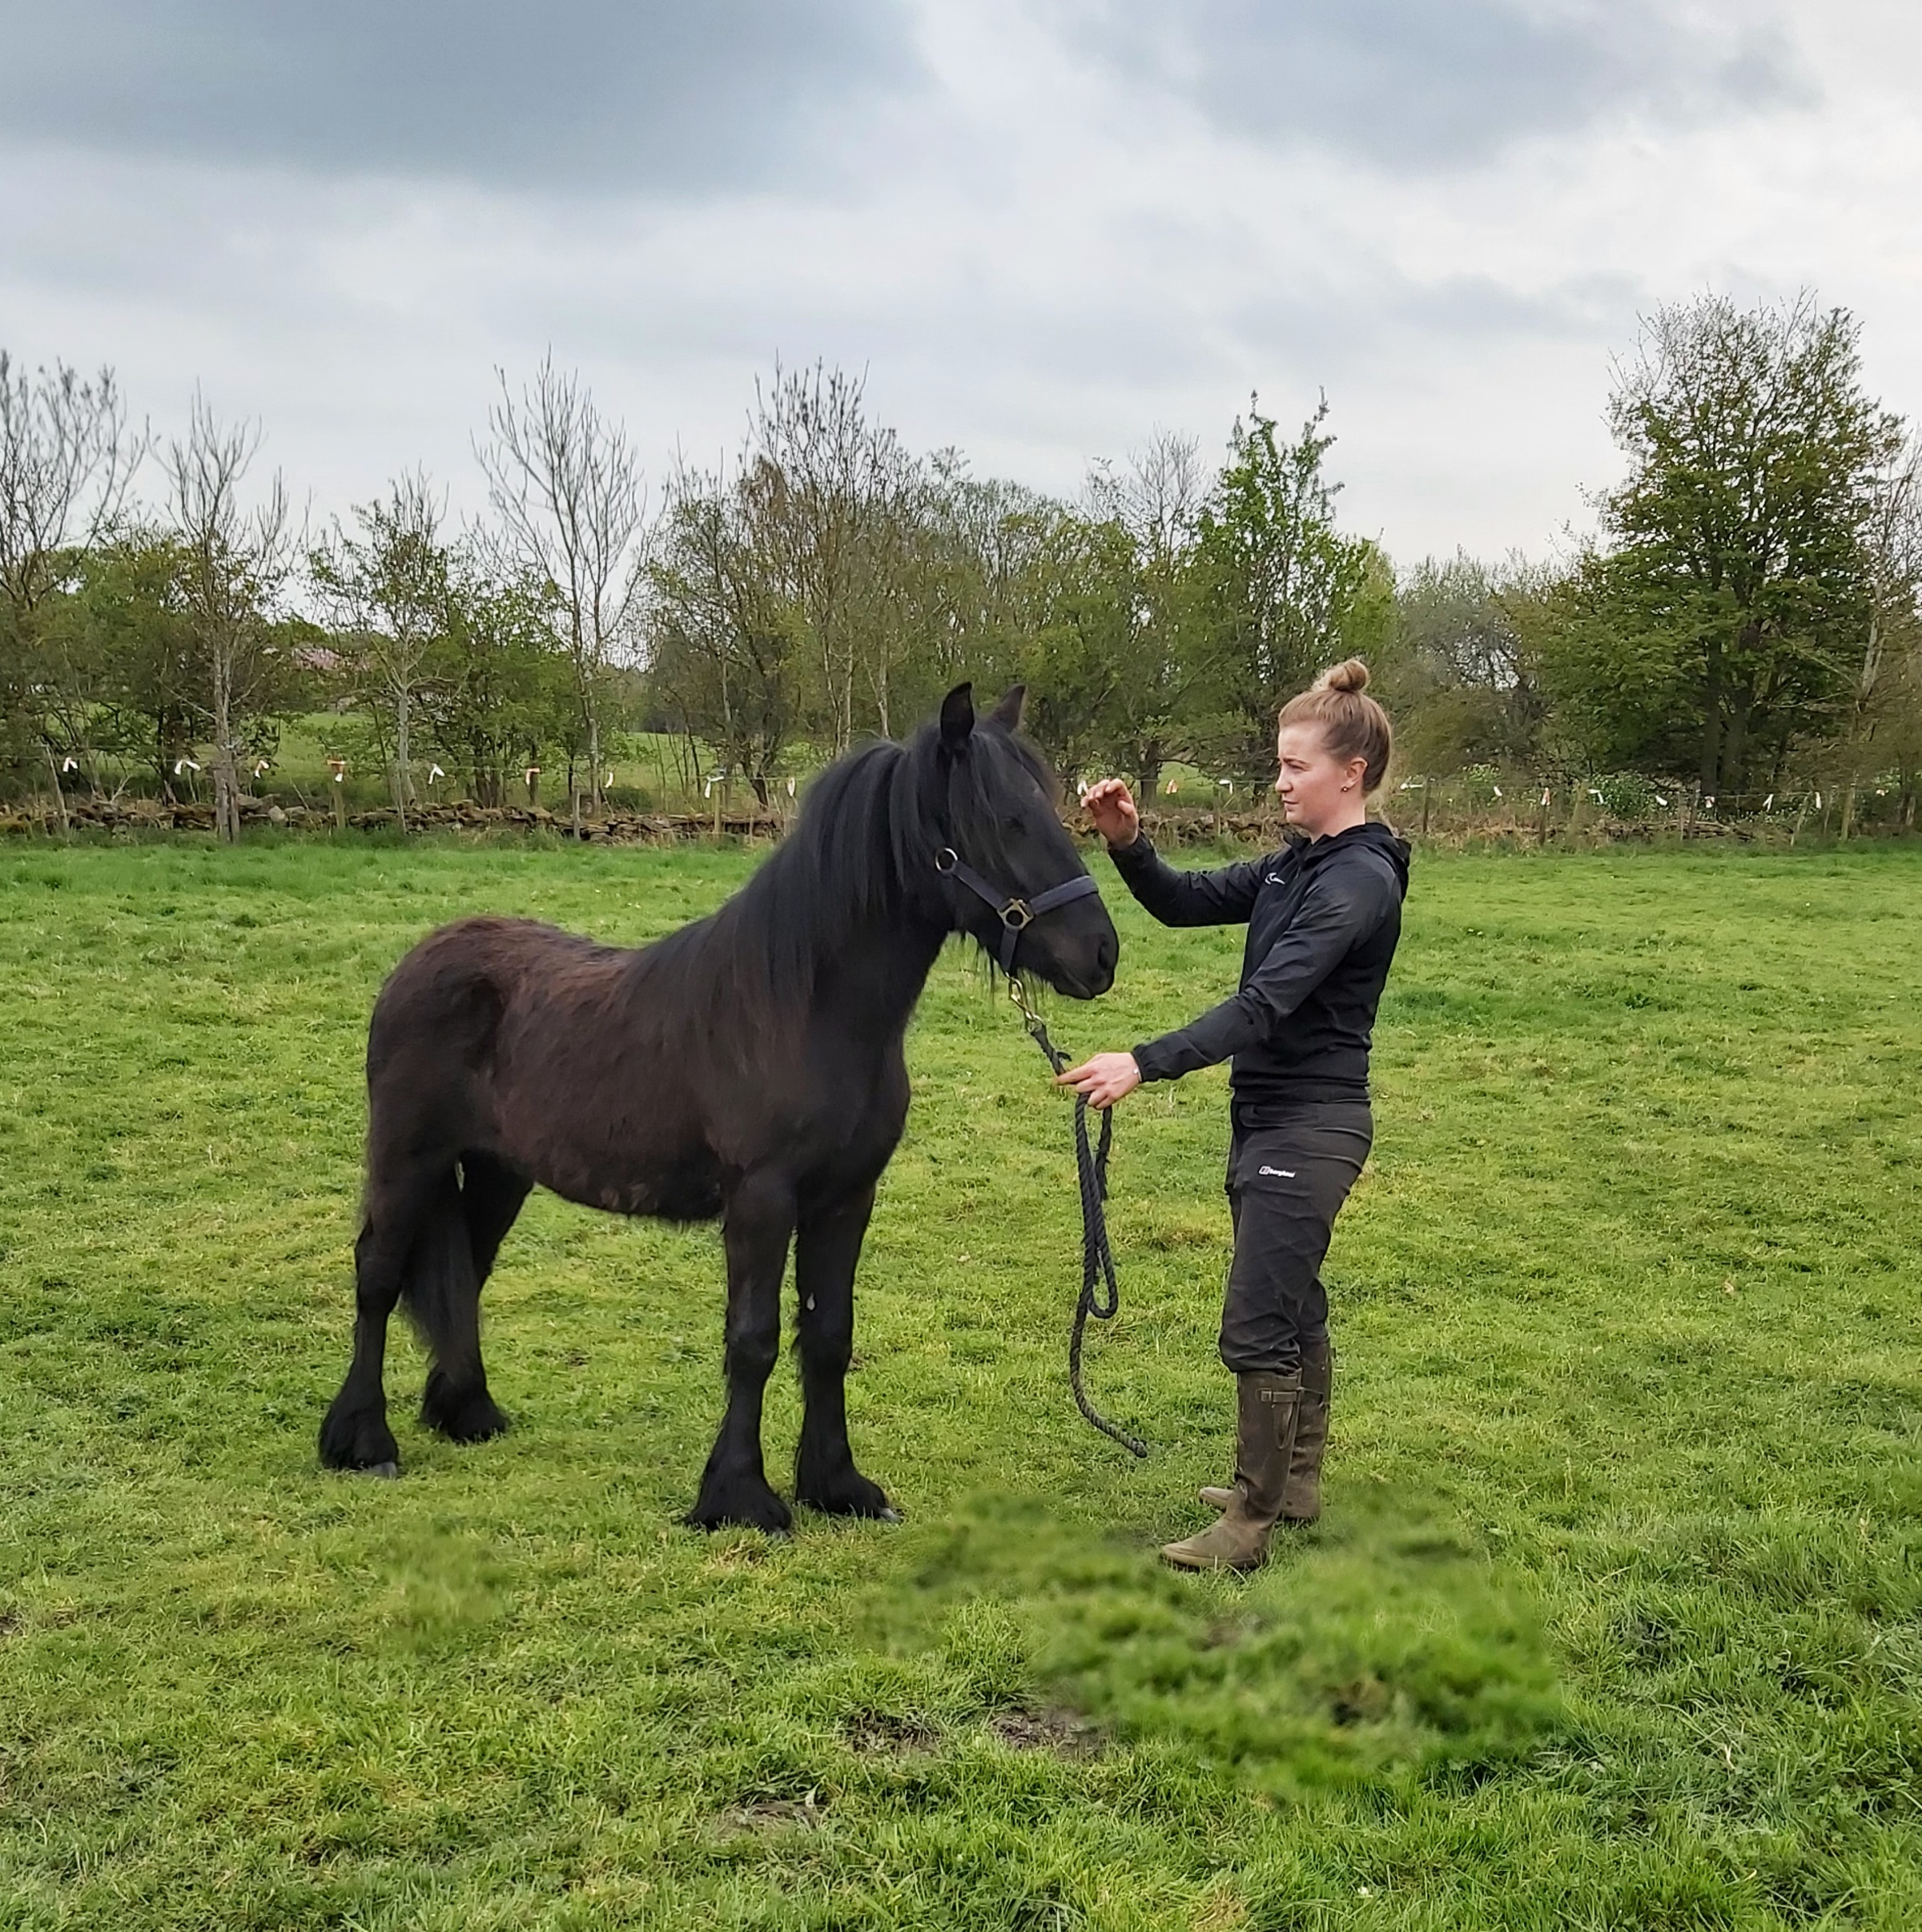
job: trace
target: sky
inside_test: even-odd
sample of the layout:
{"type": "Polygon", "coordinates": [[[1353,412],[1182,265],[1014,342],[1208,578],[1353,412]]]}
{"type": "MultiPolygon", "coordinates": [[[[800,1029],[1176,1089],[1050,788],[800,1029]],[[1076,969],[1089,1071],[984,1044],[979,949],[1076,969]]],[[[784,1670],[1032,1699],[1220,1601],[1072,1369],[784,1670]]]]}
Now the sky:
{"type": "Polygon", "coordinates": [[[1612,358],[1632,353],[1640,315],[1710,289],[1757,303],[1810,291],[1860,317],[1868,380],[1890,407],[1922,418],[1922,9],[1876,0],[0,0],[0,345],[20,361],[114,367],[136,413],[177,434],[197,384],[219,415],[259,421],[263,452],[320,521],[424,464],[464,513],[485,498],[472,444],[504,374],[517,387],[549,351],[627,425],[657,489],[678,456],[709,464],[738,447],[757,377],[820,359],[864,374],[870,406],[916,448],[959,448],[975,469],[1065,494],[1160,430],[1193,435],[1212,463],[1249,398],[1290,427],[1327,395],[1342,520],[1407,564],[1427,554],[1550,555],[1591,523],[1591,496],[1619,473],[1602,419],[1612,358]]]}

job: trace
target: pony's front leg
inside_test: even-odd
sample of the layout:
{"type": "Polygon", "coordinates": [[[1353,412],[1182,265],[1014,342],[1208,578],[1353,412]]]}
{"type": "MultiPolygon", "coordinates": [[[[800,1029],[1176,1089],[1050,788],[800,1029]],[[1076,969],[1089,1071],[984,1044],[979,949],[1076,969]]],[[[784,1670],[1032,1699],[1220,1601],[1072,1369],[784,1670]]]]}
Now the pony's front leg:
{"type": "Polygon", "coordinates": [[[853,1350],[853,1280],[875,1197],[872,1185],[824,1215],[803,1217],[796,1237],[796,1277],[798,1297],[798,1343],[805,1408],[796,1465],[796,1500],[822,1512],[899,1520],[883,1490],[855,1468],[846,1429],[844,1384],[853,1350]]]}
{"type": "Polygon", "coordinates": [[[735,1523],[777,1534],[790,1528],[791,1512],[765,1480],[761,1437],[763,1389],[779,1353],[780,1288],[795,1215],[792,1191],[784,1183],[751,1176],[736,1189],[726,1209],[725,1240],[729,1277],[726,1334],[726,1368],[730,1396],[722,1427],[706,1468],[698,1500],[685,1520],[707,1530],[735,1523]]]}

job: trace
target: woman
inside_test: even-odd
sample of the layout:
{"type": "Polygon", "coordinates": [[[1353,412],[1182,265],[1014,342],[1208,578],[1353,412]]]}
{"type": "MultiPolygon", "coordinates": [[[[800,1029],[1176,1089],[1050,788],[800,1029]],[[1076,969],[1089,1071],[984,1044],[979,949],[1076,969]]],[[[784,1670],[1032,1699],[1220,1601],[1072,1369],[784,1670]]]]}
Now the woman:
{"type": "Polygon", "coordinates": [[[1237,1379],[1236,1467],[1232,1488],[1200,1492],[1221,1514],[1218,1522],[1160,1552],[1179,1568],[1251,1569],[1264,1560],[1275,1524],[1315,1519],[1332,1383],[1325,1294],[1319,1275],[1337,1215],[1360,1172],[1373,1140],[1367,1078],[1372,1025],[1399,934],[1409,852],[1405,842],[1366,816],[1366,801],[1385,779],[1392,745],[1389,721],[1366,690],[1367,667],[1354,658],[1327,671],[1279,713],[1277,787],[1289,825],[1305,837],[1265,858],[1204,873],[1176,872],[1154,851],[1124,782],[1108,778],[1088,789],[1083,801],[1131,892],[1164,925],[1248,924],[1239,993],[1184,1027],[1124,1053],[1101,1053],[1059,1077],[1101,1109],[1115,1104],[1142,1082],[1171,1078],[1232,1057],[1232,1135],[1227,1182],[1235,1239],[1220,1337],[1220,1359],[1237,1379]]]}

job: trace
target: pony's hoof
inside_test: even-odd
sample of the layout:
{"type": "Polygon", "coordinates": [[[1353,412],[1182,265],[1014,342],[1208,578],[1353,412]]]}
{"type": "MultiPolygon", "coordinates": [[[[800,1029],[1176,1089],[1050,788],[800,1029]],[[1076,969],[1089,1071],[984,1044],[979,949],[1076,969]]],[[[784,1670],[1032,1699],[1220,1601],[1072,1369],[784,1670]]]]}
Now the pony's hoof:
{"type": "Polygon", "coordinates": [[[786,1503],[763,1483],[757,1488],[743,1483],[706,1490],[683,1520],[689,1526],[711,1532],[730,1526],[758,1529],[771,1537],[786,1537],[792,1530],[792,1516],[786,1503]]]}
{"type": "Polygon", "coordinates": [[[356,1472],[383,1480],[398,1480],[400,1472],[398,1463],[393,1460],[387,1460],[368,1467],[356,1472]]]}
{"type": "Polygon", "coordinates": [[[859,1517],[883,1521],[899,1521],[900,1518],[883,1489],[850,1464],[830,1476],[815,1479],[803,1475],[797,1482],[797,1500],[810,1508],[824,1514],[859,1517]]]}
{"type": "Polygon", "coordinates": [[[507,1431],[509,1420],[493,1400],[484,1384],[463,1389],[450,1388],[440,1377],[438,1370],[429,1374],[421,1412],[423,1422],[452,1441],[473,1443],[489,1440],[507,1431]]]}
{"type": "Polygon", "coordinates": [[[372,1471],[398,1474],[399,1452],[394,1436],[380,1410],[341,1407],[338,1400],[324,1422],[319,1440],[320,1460],[326,1468],[351,1472],[372,1471]]]}

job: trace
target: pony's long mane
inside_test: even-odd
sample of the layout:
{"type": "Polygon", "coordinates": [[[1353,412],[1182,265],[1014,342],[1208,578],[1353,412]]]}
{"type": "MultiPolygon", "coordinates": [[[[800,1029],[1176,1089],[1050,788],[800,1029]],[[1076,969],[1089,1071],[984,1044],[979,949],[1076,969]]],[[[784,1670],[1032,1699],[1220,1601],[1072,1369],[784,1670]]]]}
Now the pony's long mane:
{"type": "Polygon", "coordinates": [[[995,725],[979,725],[965,753],[943,769],[935,725],[923,726],[907,744],[881,740],[858,748],[830,765],[808,787],[798,820],[746,885],[714,914],[646,949],[655,965],[701,972],[770,1017],[807,1002],[819,962],[834,957],[857,932],[907,917],[913,881],[932,878],[935,855],[943,845],[955,842],[971,863],[995,876],[1005,870],[997,799],[1023,773],[1051,802],[1058,794],[1055,777],[1031,745],[995,725]]]}
{"type": "Polygon", "coordinates": [[[920,866],[931,867],[936,846],[919,799],[916,753],[923,749],[882,740],[858,748],[829,765],[807,789],[798,818],[774,852],[714,918],[716,940],[766,963],[769,992],[778,1002],[806,1002],[818,961],[833,955],[858,930],[901,917],[906,882],[920,866]]]}

